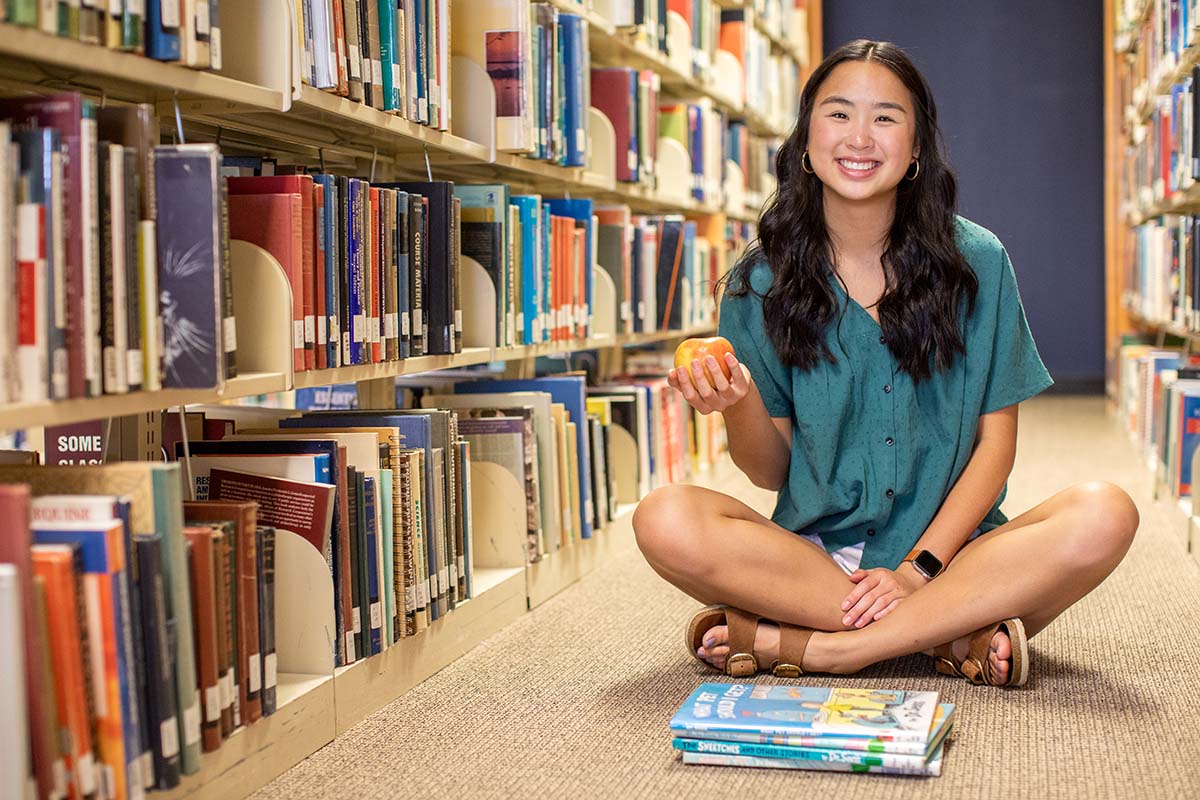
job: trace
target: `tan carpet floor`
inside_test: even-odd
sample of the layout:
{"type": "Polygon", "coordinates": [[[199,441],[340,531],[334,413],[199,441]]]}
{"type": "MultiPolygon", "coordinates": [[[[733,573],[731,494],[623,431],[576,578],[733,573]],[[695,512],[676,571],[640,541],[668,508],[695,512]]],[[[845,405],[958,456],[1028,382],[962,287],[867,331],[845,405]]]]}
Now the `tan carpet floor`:
{"type": "MultiPolygon", "coordinates": [[[[1005,509],[1010,517],[1080,479],[1107,479],[1124,487],[1137,501],[1142,517],[1138,538],[1124,562],[1108,580],[1034,640],[1030,684],[1020,691],[980,688],[936,674],[927,658],[917,656],[880,664],[852,678],[805,676],[813,684],[933,689],[960,706],[956,737],[946,748],[942,777],[929,778],[684,766],[670,748],[667,720],[697,683],[713,679],[680,645],[682,624],[696,604],[654,574],[633,549],[514,623],[266,786],[255,798],[697,797],[918,798],[1200,798],[1200,655],[1195,644],[1200,623],[1200,567],[1185,551],[1182,513],[1152,499],[1149,474],[1099,398],[1050,397],[1033,401],[1022,407],[1018,456],[1005,509]]],[[[728,490],[761,503],[767,498],[743,480],[728,490]]]]}

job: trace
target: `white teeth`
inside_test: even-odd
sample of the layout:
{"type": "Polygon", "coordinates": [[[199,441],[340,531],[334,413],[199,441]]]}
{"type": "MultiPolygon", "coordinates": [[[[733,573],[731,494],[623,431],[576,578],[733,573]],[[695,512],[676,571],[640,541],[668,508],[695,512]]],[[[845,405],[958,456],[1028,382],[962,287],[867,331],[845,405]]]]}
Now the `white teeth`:
{"type": "Polygon", "coordinates": [[[870,170],[877,166],[880,162],[870,161],[861,162],[842,159],[838,162],[849,169],[858,170],[870,170]]]}

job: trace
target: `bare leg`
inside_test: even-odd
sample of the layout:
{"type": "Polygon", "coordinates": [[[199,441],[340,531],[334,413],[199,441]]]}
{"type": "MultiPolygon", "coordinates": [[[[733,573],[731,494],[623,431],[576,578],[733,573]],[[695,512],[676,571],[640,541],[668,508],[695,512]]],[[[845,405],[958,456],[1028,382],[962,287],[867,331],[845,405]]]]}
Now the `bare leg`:
{"type": "MultiPolygon", "coordinates": [[[[1109,483],[1087,483],[1071,487],[965,547],[936,580],[904,600],[889,616],[860,630],[845,630],[839,605],[853,585],[822,549],[779,527],[731,497],[694,487],[674,486],[658,490],[644,500],[633,517],[639,545],[653,569],[702,603],[725,603],[777,621],[833,633],[815,633],[810,641],[803,666],[812,671],[851,673],[877,661],[953,642],[985,625],[1014,616],[1020,616],[1032,636],[1097,585],[1117,566],[1130,544],[1139,520],[1135,506],[1123,491],[1109,483]]],[[[1008,658],[1006,641],[993,641],[998,661],[1008,658]]]]}
{"type": "Polygon", "coordinates": [[[809,670],[848,674],[881,660],[930,649],[942,643],[954,641],[979,628],[1010,617],[1020,617],[1031,636],[1043,629],[1056,617],[1101,583],[1118,565],[1131,544],[1139,519],[1136,507],[1125,492],[1112,484],[1093,482],[1073,486],[963,548],[942,575],[906,599],[888,616],[857,631],[813,634],[803,666],[809,670]]]}
{"type": "Polygon", "coordinates": [[[721,603],[819,630],[845,630],[838,605],[854,586],[822,548],[784,529],[730,496],[694,486],[672,485],[655,490],[639,504],[632,521],[639,546],[650,564],[661,576],[704,604],[721,603]]]}

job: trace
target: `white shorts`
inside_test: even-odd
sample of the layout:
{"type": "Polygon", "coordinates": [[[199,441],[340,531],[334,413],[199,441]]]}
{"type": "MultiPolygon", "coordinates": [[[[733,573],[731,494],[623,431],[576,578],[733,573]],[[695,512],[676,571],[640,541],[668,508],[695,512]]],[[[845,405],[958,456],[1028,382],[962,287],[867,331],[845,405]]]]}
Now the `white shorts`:
{"type": "MultiPolygon", "coordinates": [[[[835,550],[829,553],[834,562],[848,575],[856,571],[861,563],[865,541],[835,550]]],[[[819,534],[799,534],[823,549],[826,549],[819,534]]],[[[970,542],[982,534],[981,528],[977,528],[965,541],[970,542]]]]}

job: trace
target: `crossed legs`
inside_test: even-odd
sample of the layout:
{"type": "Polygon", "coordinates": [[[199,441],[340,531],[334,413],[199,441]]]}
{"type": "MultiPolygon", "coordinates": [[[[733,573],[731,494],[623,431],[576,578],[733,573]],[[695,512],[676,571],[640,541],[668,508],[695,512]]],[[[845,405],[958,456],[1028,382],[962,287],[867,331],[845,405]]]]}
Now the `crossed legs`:
{"type": "Polygon", "coordinates": [[[841,602],[854,586],[821,548],[782,528],[730,496],[697,487],[678,485],[657,489],[641,502],[632,520],[640,549],[657,573],[702,603],[724,603],[776,621],[815,629],[802,666],[807,671],[850,674],[878,661],[931,649],[1003,619],[1020,616],[1030,637],[1102,582],[1120,562],[1131,543],[1138,524],[1138,510],[1123,489],[1102,481],[1074,485],[965,546],[939,577],[901,602],[889,615],[860,629],[848,630],[842,623],[841,602]]]}

